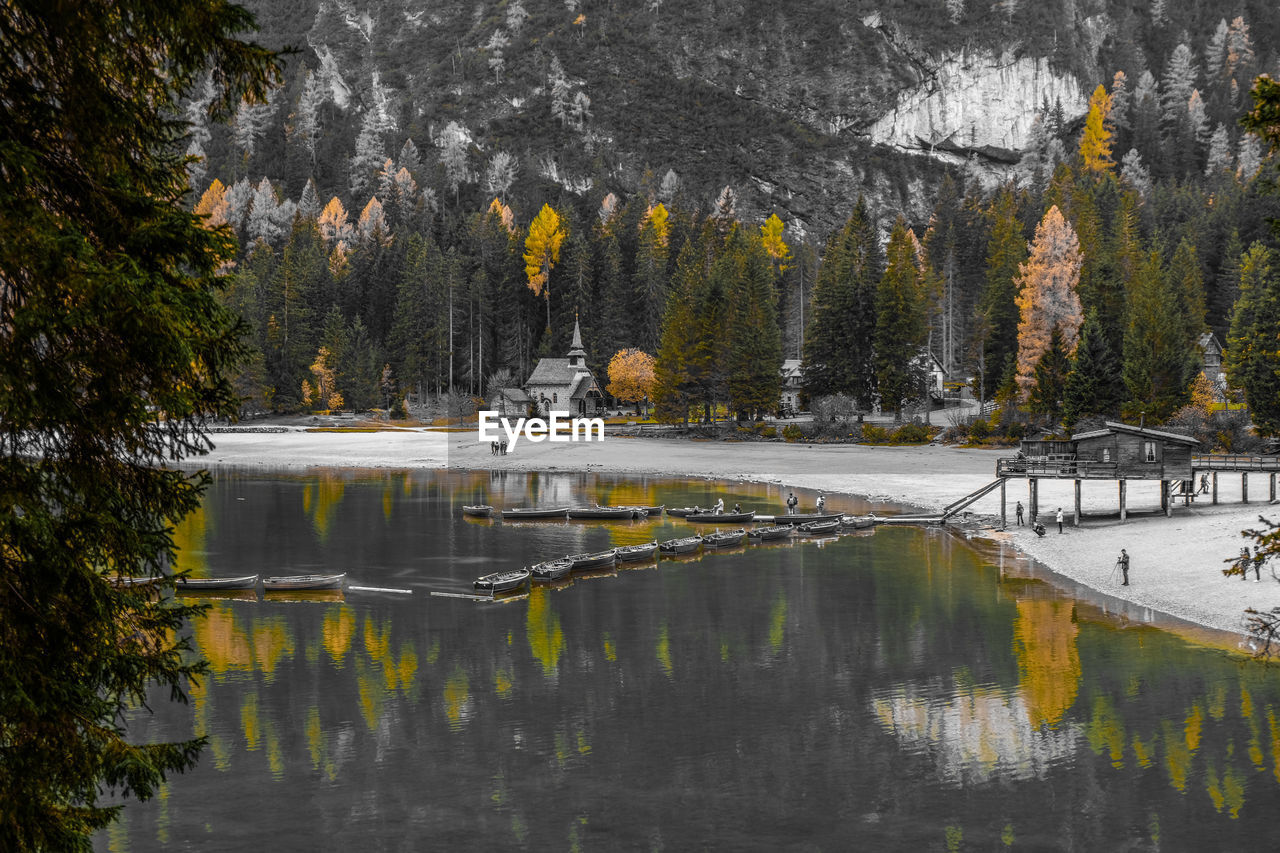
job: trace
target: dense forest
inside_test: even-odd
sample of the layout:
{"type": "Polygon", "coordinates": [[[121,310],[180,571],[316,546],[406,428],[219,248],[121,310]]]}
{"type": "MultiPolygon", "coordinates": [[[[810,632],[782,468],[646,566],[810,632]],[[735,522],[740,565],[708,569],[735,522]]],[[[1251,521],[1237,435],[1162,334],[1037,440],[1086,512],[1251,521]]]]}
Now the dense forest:
{"type": "Polygon", "coordinates": [[[195,87],[186,104],[193,206],[241,240],[226,296],[246,321],[254,355],[239,381],[249,410],[393,407],[396,401],[458,401],[525,378],[540,355],[564,355],[577,316],[597,376],[620,349],[635,348],[656,356],[658,414],[675,421],[722,403],[745,417],[774,406],[781,358],[804,358],[809,391],[902,412],[920,393],[915,354],[930,349],[953,378],[972,377],[975,391],[1051,420],[1138,410],[1163,419],[1190,400],[1199,367],[1199,335],[1215,332],[1239,374],[1242,342],[1265,318],[1242,296],[1276,287],[1275,237],[1267,222],[1280,213],[1265,143],[1240,126],[1257,75],[1280,68],[1274,49],[1280,21],[1264,4],[1245,3],[1229,18],[1205,4],[1070,2],[1046,11],[1014,0],[983,6],[963,0],[862,4],[799,3],[783,12],[748,2],[716,4],[716,11],[568,0],[429,12],[321,0],[256,7],[265,44],[296,46],[285,85],[264,103],[243,103],[229,127],[204,121],[217,81],[195,87]],[[1043,58],[1093,96],[1029,104],[1027,137],[1015,152],[980,144],[980,126],[922,154],[877,141],[870,129],[893,99],[960,46],[1043,58]],[[927,7],[934,26],[908,24],[927,7]]]}

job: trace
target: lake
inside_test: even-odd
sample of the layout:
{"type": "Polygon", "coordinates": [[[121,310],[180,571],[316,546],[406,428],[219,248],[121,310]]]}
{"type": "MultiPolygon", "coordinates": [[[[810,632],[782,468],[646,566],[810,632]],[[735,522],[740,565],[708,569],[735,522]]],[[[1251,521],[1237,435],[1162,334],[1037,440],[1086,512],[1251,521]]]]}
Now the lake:
{"type": "MultiPolygon", "coordinates": [[[[886,526],[828,541],[756,546],[612,571],[497,603],[430,596],[431,591],[467,593],[475,576],[570,553],[688,534],[682,521],[506,523],[463,519],[459,505],[710,504],[718,497],[763,512],[783,512],[785,494],[777,486],[564,474],[336,471],[302,476],[218,473],[201,510],[179,526],[180,566],[199,576],[347,571],[349,584],[412,589],[414,594],[361,593],[260,600],[210,599],[208,616],[190,628],[195,646],[212,670],[186,707],[156,702],[157,713],[129,718],[135,739],[210,737],[197,770],[173,778],[151,802],[129,804],[120,823],[97,837],[97,849],[115,851],[530,849],[535,850],[1142,850],[1275,849],[1280,833],[1280,671],[1191,643],[1154,627],[1124,623],[1027,575],[1013,556],[940,530],[886,526]]],[[[829,507],[865,513],[867,504],[836,496],[829,507]]]]}

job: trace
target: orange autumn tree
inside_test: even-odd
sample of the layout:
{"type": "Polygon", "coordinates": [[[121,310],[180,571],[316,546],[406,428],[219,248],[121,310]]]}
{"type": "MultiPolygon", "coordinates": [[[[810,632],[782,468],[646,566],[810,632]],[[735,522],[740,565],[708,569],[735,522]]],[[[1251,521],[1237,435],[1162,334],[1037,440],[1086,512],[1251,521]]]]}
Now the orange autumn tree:
{"type": "Polygon", "coordinates": [[[330,411],[341,408],[345,400],[337,389],[336,368],[331,365],[332,353],[328,348],[323,346],[318,349],[317,358],[309,368],[315,379],[315,386],[305,378],[302,383],[302,402],[306,405],[326,406],[330,411]]]}
{"type": "Polygon", "coordinates": [[[655,383],[655,357],[637,349],[624,349],[617,352],[612,358],[607,369],[609,380],[606,391],[620,401],[635,403],[640,415],[640,403],[649,398],[655,383]]]}
{"type": "Polygon", "coordinates": [[[1026,400],[1035,381],[1035,371],[1040,360],[1049,348],[1054,328],[1058,330],[1063,348],[1068,356],[1074,355],[1083,318],[1081,304],[1076,290],[1080,276],[1082,257],[1076,234],[1056,205],[1051,207],[1037,227],[1027,261],[1021,264],[1015,282],[1018,288],[1016,303],[1019,308],[1017,378],[1021,399],[1026,400]]]}
{"type": "Polygon", "coordinates": [[[1112,108],[1112,98],[1103,85],[1099,84],[1090,98],[1088,111],[1080,145],[1080,156],[1086,171],[1100,173],[1112,169],[1114,165],[1111,155],[1112,126],[1108,118],[1112,108]]]}
{"type": "Polygon", "coordinates": [[[545,204],[530,225],[525,244],[524,258],[529,288],[537,295],[543,297],[546,304],[547,318],[546,329],[550,331],[549,280],[550,271],[558,261],[560,249],[566,235],[559,215],[549,204],[545,204]]]}

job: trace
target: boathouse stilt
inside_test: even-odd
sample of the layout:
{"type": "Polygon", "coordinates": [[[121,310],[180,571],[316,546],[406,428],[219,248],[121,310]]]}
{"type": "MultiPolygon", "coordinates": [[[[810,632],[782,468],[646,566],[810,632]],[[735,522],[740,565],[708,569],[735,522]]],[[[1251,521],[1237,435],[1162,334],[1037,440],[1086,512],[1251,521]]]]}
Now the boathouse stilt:
{"type": "Polygon", "coordinates": [[[1081,479],[1074,479],[1074,505],[1073,526],[1079,527],[1081,523],[1081,479]]]}
{"type": "Polygon", "coordinates": [[[1249,503],[1248,494],[1248,472],[1241,472],[1242,503],[1249,503]]]}
{"type": "Polygon", "coordinates": [[[1029,523],[1033,524],[1036,523],[1038,516],[1038,480],[1034,478],[1028,478],[1029,488],[1029,523]]]}
{"type": "MultiPolygon", "coordinates": [[[[1007,528],[1007,514],[1006,491],[1007,481],[1002,477],[1000,489],[1000,506],[1001,526],[1002,530],[1007,528]]],[[[1274,475],[1272,481],[1273,492],[1274,490],[1274,475]]]]}
{"type": "Polygon", "coordinates": [[[1118,479],[1119,506],[1119,518],[1122,523],[1126,520],[1126,480],[1118,479]]]}
{"type": "Polygon", "coordinates": [[[1276,473],[1271,473],[1269,477],[1270,482],[1269,485],[1269,500],[1274,503],[1276,500],[1276,473]]]}
{"type": "Polygon", "coordinates": [[[1218,502],[1218,475],[1216,471],[1211,473],[1211,503],[1215,506],[1218,502]]]}
{"type": "Polygon", "coordinates": [[[1163,514],[1168,515],[1169,513],[1169,507],[1168,484],[1165,480],[1160,480],[1160,490],[1161,510],[1163,514]]]}

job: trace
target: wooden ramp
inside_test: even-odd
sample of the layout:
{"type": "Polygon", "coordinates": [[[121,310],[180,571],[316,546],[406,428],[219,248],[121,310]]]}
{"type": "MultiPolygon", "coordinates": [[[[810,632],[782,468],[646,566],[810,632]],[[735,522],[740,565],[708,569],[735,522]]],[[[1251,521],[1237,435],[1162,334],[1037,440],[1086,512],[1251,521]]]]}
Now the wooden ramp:
{"type": "Polygon", "coordinates": [[[946,507],[940,517],[943,522],[951,516],[963,510],[1001,486],[1004,481],[999,478],[975,491],[946,507]]]}

